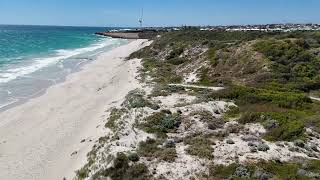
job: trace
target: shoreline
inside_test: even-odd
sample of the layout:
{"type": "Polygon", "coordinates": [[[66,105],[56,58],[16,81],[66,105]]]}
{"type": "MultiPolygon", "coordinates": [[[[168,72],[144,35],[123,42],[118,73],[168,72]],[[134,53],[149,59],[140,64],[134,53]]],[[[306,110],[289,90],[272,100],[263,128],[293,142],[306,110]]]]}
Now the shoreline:
{"type": "Polygon", "coordinates": [[[44,93],[28,100],[24,103],[0,112],[0,155],[0,179],[61,179],[64,177],[70,179],[75,175],[74,171],[81,167],[86,161],[86,155],[103,132],[101,126],[105,117],[105,111],[111,105],[119,103],[129,91],[140,86],[135,78],[137,68],[139,65],[138,61],[125,61],[125,58],[135,51],[150,44],[147,40],[136,40],[131,41],[127,44],[101,54],[97,59],[83,66],[76,72],[69,74],[64,81],[49,87],[44,93]]]}
{"type": "MultiPolygon", "coordinates": [[[[105,50],[105,52],[103,52],[97,55],[94,59],[94,60],[83,61],[78,63],[73,67],[71,68],[69,73],[63,76],[56,77],[58,78],[54,80],[48,79],[43,79],[43,81],[47,81],[49,83],[43,83],[43,85],[41,85],[41,89],[38,89],[38,91],[34,92],[31,94],[27,96],[23,96],[13,97],[12,101],[0,105],[0,113],[4,112],[10,109],[23,104],[27,102],[31,99],[32,99],[36,98],[45,94],[49,88],[58,84],[65,82],[68,77],[69,76],[82,70],[83,70],[83,67],[95,61],[100,56],[108,52],[114,50],[112,49],[110,50],[105,50]]],[[[128,39],[126,45],[132,42],[133,40],[128,39]]],[[[121,45],[117,47],[124,46],[122,45],[121,45]]]]}

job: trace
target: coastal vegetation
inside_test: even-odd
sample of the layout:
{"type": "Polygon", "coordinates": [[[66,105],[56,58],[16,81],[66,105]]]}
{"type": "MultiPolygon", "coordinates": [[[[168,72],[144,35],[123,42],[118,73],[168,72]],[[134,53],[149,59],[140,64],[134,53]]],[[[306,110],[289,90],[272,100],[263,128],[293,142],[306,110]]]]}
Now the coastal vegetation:
{"type": "MultiPolygon", "coordinates": [[[[140,58],[142,66],[139,71],[140,80],[145,86],[152,87],[148,91],[136,90],[130,92],[120,107],[111,109],[106,128],[113,130],[116,138],[107,139],[102,144],[107,152],[113,153],[123,149],[120,153],[114,154],[113,166],[104,167],[94,173],[92,177],[109,177],[113,179],[125,179],[129,176],[133,179],[172,179],[185,178],[224,179],[316,179],[320,177],[320,148],[320,102],[311,97],[319,97],[320,87],[320,39],[319,32],[292,32],[288,33],[272,32],[211,32],[194,29],[169,32],[153,38],[153,44],[130,55],[129,59],[140,58]],[[224,88],[222,90],[214,89],[216,86],[224,88]],[[115,128],[120,123],[122,128],[115,128]]],[[[79,170],[79,176],[87,177],[89,168],[85,165],[86,169],[79,170]]]]}
{"type": "MultiPolygon", "coordinates": [[[[277,132],[283,135],[283,131],[290,131],[290,127],[298,130],[293,132],[298,134],[304,132],[298,129],[306,126],[308,117],[313,116],[317,114],[318,103],[311,100],[308,95],[309,92],[320,89],[320,80],[319,76],[320,64],[319,49],[319,32],[268,33],[258,32],[209,32],[194,30],[193,29],[184,31],[168,33],[155,40],[152,46],[144,49],[139,52],[132,54],[133,57],[143,58],[144,71],[150,72],[153,70],[158,71],[153,75],[148,74],[152,77],[156,76],[155,82],[174,83],[181,81],[185,70],[187,74],[190,70],[189,65],[193,69],[198,69],[199,81],[194,83],[207,86],[221,84],[227,86],[226,90],[202,95],[211,100],[219,99],[232,100],[238,105],[239,109],[238,116],[243,115],[240,121],[263,122],[259,117],[271,114],[278,114],[279,127],[272,130],[272,134],[276,136],[277,132]],[[181,63],[171,64],[170,65],[169,60],[174,58],[181,58],[186,59],[181,63]],[[159,73],[159,69],[166,67],[165,63],[169,63],[171,68],[166,69],[166,73],[159,73]],[[171,74],[180,81],[171,81],[171,74]],[[289,114],[295,114],[284,119],[280,118],[289,114]],[[207,62],[211,65],[202,67],[207,62]],[[225,76],[224,72],[232,72],[225,76]],[[158,77],[165,80],[159,82],[158,77]],[[207,51],[201,51],[201,49],[207,49],[207,51]],[[195,65],[191,62],[199,62],[195,65]]],[[[288,136],[281,137],[267,138],[277,140],[286,140],[299,138],[299,135],[293,137],[290,132],[288,136]]]]}
{"type": "Polygon", "coordinates": [[[317,176],[320,170],[320,162],[314,160],[308,162],[300,163],[292,162],[288,163],[284,163],[273,161],[262,161],[258,163],[254,164],[249,164],[244,166],[239,164],[232,164],[227,166],[219,165],[218,166],[214,165],[210,166],[209,175],[205,178],[212,179],[276,179],[287,180],[296,179],[303,180],[312,179],[316,179],[320,176],[317,176]]]}
{"type": "Polygon", "coordinates": [[[186,150],[187,153],[191,155],[197,156],[200,158],[212,159],[214,158],[212,153],[214,151],[211,145],[215,144],[214,143],[211,137],[207,135],[197,134],[190,136],[185,138],[184,141],[185,144],[189,145],[189,146],[186,150]]]}
{"type": "Polygon", "coordinates": [[[140,128],[144,130],[148,133],[152,133],[157,135],[159,137],[165,137],[166,135],[166,133],[172,132],[177,128],[179,127],[180,122],[180,118],[179,114],[173,114],[169,111],[171,110],[162,110],[161,112],[155,113],[152,115],[145,118],[144,122],[140,123],[139,126],[140,128]]]}

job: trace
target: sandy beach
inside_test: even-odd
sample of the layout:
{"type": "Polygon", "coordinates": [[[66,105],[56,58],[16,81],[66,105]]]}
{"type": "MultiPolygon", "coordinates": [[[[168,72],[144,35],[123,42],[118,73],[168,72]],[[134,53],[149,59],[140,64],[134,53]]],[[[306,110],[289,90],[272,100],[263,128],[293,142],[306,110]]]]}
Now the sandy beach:
{"type": "Polygon", "coordinates": [[[50,87],[45,94],[30,100],[23,104],[0,113],[0,179],[5,180],[54,180],[66,178],[71,179],[74,175],[74,171],[81,167],[86,161],[86,154],[92,147],[94,143],[102,134],[102,123],[106,110],[113,105],[121,102],[127,93],[140,85],[135,78],[139,61],[125,61],[125,58],[133,52],[149,44],[146,40],[135,40],[126,45],[117,48],[103,54],[95,61],[84,66],[82,70],[68,76],[66,81],[54,86],[50,87]]]}

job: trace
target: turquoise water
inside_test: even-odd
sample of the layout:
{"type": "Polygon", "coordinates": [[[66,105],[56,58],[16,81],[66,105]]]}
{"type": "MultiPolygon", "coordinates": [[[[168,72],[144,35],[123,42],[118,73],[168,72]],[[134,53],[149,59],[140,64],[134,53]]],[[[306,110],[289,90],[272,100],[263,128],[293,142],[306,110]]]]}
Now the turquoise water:
{"type": "Polygon", "coordinates": [[[106,30],[105,28],[81,27],[68,27],[46,26],[10,26],[0,25],[0,108],[13,102],[28,98],[43,90],[47,87],[63,79],[70,73],[71,73],[82,64],[92,61],[101,53],[127,43],[127,41],[107,38],[94,35],[94,32],[106,30]]]}

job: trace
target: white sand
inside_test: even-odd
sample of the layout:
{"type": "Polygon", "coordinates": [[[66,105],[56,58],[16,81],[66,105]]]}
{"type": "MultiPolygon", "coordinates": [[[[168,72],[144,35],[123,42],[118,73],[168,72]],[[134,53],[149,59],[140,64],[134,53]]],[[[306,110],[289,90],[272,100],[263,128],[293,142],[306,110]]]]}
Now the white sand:
{"type": "Polygon", "coordinates": [[[179,87],[192,88],[203,89],[207,89],[215,91],[217,91],[225,89],[224,87],[218,87],[202,86],[193,85],[183,84],[169,84],[169,86],[175,86],[179,87]]]}
{"type": "Polygon", "coordinates": [[[316,101],[320,101],[320,98],[316,97],[310,96],[311,99],[316,101]]]}
{"type": "Polygon", "coordinates": [[[115,103],[121,101],[129,91],[137,88],[137,82],[135,78],[137,66],[137,61],[124,61],[124,57],[150,43],[143,40],[137,40],[115,49],[102,55],[95,61],[85,66],[84,69],[69,76],[66,81],[50,88],[44,95],[33,99],[21,105],[0,113],[0,179],[3,180],[57,180],[65,178],[70,179],[74,176],[74,171],[82,166],[86,160],[86,154],[91,148],[93,144],[102,133],[102,122],[106,113],[105,111],[115,103]],[[74,151],[78,151],[75,155],[71,156],[74,151]],[[79,142],[83,139],[87,140],[82,143],[79,142]]]}

